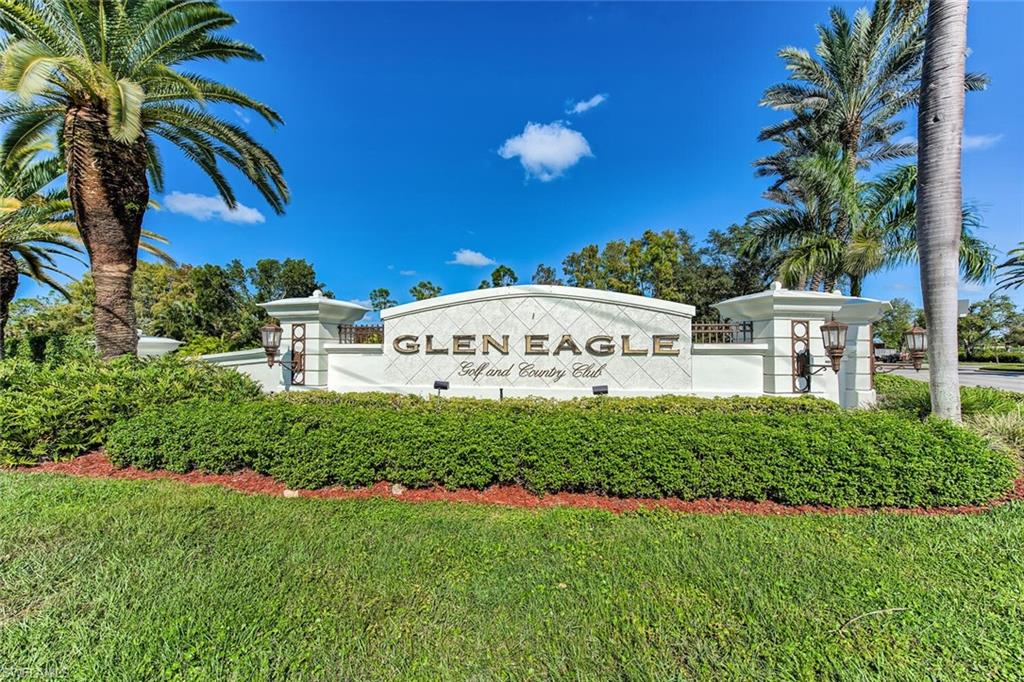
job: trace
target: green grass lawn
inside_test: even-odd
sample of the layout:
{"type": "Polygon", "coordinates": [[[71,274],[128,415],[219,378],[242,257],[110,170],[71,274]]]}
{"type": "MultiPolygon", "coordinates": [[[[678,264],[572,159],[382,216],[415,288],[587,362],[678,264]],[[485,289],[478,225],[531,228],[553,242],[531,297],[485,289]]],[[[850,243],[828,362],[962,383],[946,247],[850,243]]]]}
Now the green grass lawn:
{"type": "Polygon", "coordinates": [[[1024,676],[1024,505],[1014,504],[981,515],[928,517],[884,514],[774,517],[682,515],[664,512],[617,515],[592,510],[525,510],[438,503],[416,505],[388,500],[337,501],[252,497],[213,487],[192,488],[178,483],[77,479],[47,474],[0,473],[0,678],[113,679],[659,679],[1018,679],[1024,676]],[[892,607],[908,610],[864,617],[839,631],[844,623],[865,612],[892,607]]]}
{"type": "Polygon", "coordinates": [[[974,366],[979,369],[984,370],[1012,371],[1017,372],[1024,372],[1024,363],[1012,363],[1009,362],[1005,363],[988,363],[974,366]]]}

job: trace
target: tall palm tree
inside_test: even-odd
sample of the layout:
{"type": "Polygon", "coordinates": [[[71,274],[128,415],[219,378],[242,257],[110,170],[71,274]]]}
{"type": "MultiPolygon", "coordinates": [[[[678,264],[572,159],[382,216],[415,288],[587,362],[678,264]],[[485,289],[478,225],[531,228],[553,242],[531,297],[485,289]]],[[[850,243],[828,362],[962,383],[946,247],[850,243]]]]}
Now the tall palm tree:
{"type": "Polygon", "coordinates": [[[136,353],[137,342],[131,293],[144,212],[149,202],[150,182],[156,191],[162,191],[162,168],[155,140],[162,137],[205,172],[229,207],[238,204],[220,161],[236,169],[256,187],[275,211],[282,212],[289,196],[279,163],[243,129],[213,115],[205,105],[223,103],[254,112],[272,125],[282,122],[275,111],[230,87],[180,68],[186,63],[209,59],[262,59],[254,48],[218,33],[234,24],[234,17],[209,0],[0,0],[0,28],[8,34],[0,71],[0,86],[18,95],[17,100],[0,106],[0,121],[9,123],[2,145],[10,153],[42,131],[56,130],[66,165],[68,190],[79,232],[86,246],[96,286],[95,322],[98,352],[104,357],[136,353]]]}
{"type": "Polygon", "coordinates": [[[964,109],[964,69],[966,57],[967,0],[932,0],[928,9],[921,93],[918,121],[919,173],[917,189],[917,235],[919,244],[922,293],[928,331],[931,405],[933,415],[956,421],[961,420],[958,368],[958,321],[957,284],[961,205],[961,151],[964,109]]]}
{"type": "MultiPolygon", "coordinates": [[[[806,50],[789,47],[779,53],[791,75],[789,81],[767,88],[760,104],[792,113],[786,120],[763,129],[759,139],[779,143],[778,151],[755,162],[759,174],[777,178],[764,197],[782,204],[781,214],[791,210],[792,202],[784,198],[787,193],[816,208],[814,237],[808,237],[806,220],[799,223],[803,228],[787,238],[790,250],[791,279],[799,279],[803,270],[810,266],[841,268],[850,281],[851,293],[858,296],[866,270],[856,268],[847,249],[865,227],[862,198],[863,187],[857,175],[877,162],[913,156],[917,150],[913,143],[891,141],[906,125],[896,116],[918,101],[924,45],[924,0],[877,0],[871,10],[860,9],[852,19],[841,9],[831,9],[829,25],[818,26],[819,42],[813,56],[806,50]]],[[[967,74],[963,80],[968,89],[982,89],[987,81],[983,75],[967,74]]],[[[818,284],[835,280],[840,273],[815,273],[818,284]]],[[[775,232],[785,225],[774,220],[775,232]]]]}
{"type": "MultiPolygon", "coordinates": [[[[67,258],[80,261],[81,243],[65,188],[54,186],[64,172],[62,158],[44,155],[55,147],[45,136],[39,136],[35,141],[0,159],[0,359],[4,358],[6,325],[8,321],[10,303],[14,300],[21,276],[30,278],[67,296],[67,292],[54,275],[69,276],[58,267],[58,259],[67,258]]],[[[159,247],[168,241],[158,234],[143,229],[140,249],[168,263],[173,263],[173,259],[159,247]]]]}
{"type": "Polygon", "coordinates": [[[1009,258],[998,266],[1000,273],[998,289],[1003,289],[1018,288],[1024,285],[1024,242],[1021,242],[1018,247],[1009,251],[1008,254],[1009,258]]]}

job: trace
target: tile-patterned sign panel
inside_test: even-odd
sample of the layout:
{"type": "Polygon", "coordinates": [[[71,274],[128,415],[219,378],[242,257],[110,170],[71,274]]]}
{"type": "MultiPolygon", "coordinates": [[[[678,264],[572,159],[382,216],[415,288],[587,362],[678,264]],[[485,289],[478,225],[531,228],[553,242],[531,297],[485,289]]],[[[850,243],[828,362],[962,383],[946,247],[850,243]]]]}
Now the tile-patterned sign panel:
{"type": "Polygon", "coordinates": [[[596,385],[606,385],[611,389],[684,392],[692,389],[690,313],[678,312],[626,304],[623,299],[643,298],[618,296],[614,301],[534,293],[540,287],[526,287],[523,295],[509,295],[478,300],[461,300],[452,304],[385,317],[385,384],[431,387],[436,379],[448,381],[452,388],[495,387],[589,390],[596,385]]]}

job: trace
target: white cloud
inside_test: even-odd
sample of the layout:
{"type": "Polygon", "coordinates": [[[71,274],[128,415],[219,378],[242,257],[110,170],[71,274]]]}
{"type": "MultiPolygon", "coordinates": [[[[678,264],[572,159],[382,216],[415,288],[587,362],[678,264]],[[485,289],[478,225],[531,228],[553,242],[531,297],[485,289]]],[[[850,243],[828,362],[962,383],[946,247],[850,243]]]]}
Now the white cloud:
{"type": "Polygon", "coordinates": [[[184,214],[201,221],[207,221],[213,218],[217,218],[230,223],[245,224],[265,223],[265,218],[259,210],[238,203],[234,209],[229,208],[221,197],[174,191],[164,197],[164,204],[167,209],[174,213],[184,214]]]}
{"type": "Polygon", "coordinates": [[[413,270],[402,270],[398,273],[403,276],[413,276],[417,274],[417,271],[413,270]]]}
{"type": "Polygon", "coordinates": [[[252,120],[250,116],[242,109],[238,107],[235,107],[234,110],[235,115],[241,120],[243,124],[248,125],[252,120]]]}
{"type": "Polygon", "coordinates": [[[964,293],[980,293],[986,290],[982,284],[974,282],[966,282],[961,280],[958,285],[959,292],[964,293]]]}
{"type": "Polygon", "coordinates": [[[589,144],[582,134],[565,126],[560,120],[547,124],[527,123],[522,133],[506,140],[498,152],[505,160],[518,157],[528,176],[532,176],[544,182],[560,177],[566,170],[576,164],[582,157],[593,157],[589,144]]]}
{"type": "Polygon", "coordinates": [[[605,102],[608,98],[607,92],[593,95],[590,99],[578,101],[566,109],[566,113],[571,114],[580,114],[596,107],[605,102]]]}
{"type": "Polygon", "coordinates": [[[350,299],[349,302],[357,304],[367,308],[371,308],[371,301],[368,299],[350,299]]]}
{"type": "Polygon", "coordinates": [[[963,150],[978,150],[990,148],[999,142],[1003,138],[1003,134],[987,134],[973,135],[963,134],[963,150]]]}
{"type": "Polygon", "coordinates": [[[446,263],[451,264],[481,267],[495,264],[497,262],[492,259],[479,252],[468,249],[459,249],[453,253],[454,259],[446,263]]]}

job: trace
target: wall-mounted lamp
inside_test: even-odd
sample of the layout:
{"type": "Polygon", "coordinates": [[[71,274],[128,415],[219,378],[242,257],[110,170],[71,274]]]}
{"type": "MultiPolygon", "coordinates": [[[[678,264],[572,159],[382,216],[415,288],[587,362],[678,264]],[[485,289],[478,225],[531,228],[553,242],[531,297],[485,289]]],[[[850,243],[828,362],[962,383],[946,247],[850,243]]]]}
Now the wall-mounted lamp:
{"type": "Polygon", "coordinates": [[[927,330],[916,325],[903,332],[903,341],[910,357],[910,363],[903,361],[890,363],[886,362],[883,367],[874,366],[874,373],[888,373],[898,369],[907,369],[911,367],[916,371],[920,371],[927,352],[927,330]]]}
{"type": "Polygon", "coordinates": [[[276,359],[280,350],[282,334],[282,328],[275,323],[271,322],[261,328],[261,335],[262,345],[266,354],[268,366],[272,368],[276,363],[284,366],[293,372],[295,372],[299,363],[276,359]]]}
{"type": "Polygon", "coordinates": [[[927,349],[927,331],[922,327],[914,326],[905,331],[903,335],[905,344],[908,349],[913,367],[916,371],[920,371],[927,349]]]}
{"type": "Polygon", "coordinates": [[[607,395],[609,391],[607,385],[597,385],[592,387],[592,391],[593,395],[607,395]]]}
{"type": "Polygon", "coordinates": [[[827,365],[816,365],[811,363],[809,349],[801,350],[796,356],[797,365],[796,374],[806,380],[806,390],[810,390],[810,377],[831,368],[835,373],[839,372],[841,360],[846,348],[848,325],[836,321],[833,316],[831,320],[821,326],[822,339],[826,355],[831,362],[827,365]]]}
{"type": "MultiPolygon", "coordinates": [[[[273,368],[277,363],[288,369],[291,375],[291,384],[304,386],[305,324],[293,324],[292,329],[291,361],[282,360],[277,357],[280,351],[282,336],[282,328],[275,323],[270,322],[261,328],[261,341],[266,355],[268,367],[273,368]]],[[[285,389],[288,390],[289,384],[285,384],[285,389]]]]}

